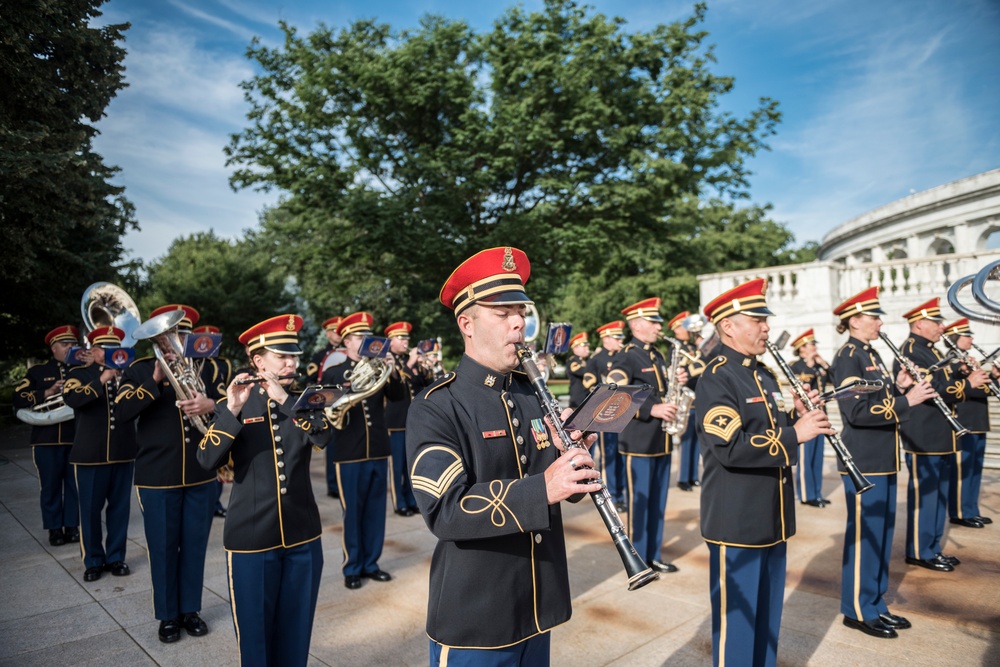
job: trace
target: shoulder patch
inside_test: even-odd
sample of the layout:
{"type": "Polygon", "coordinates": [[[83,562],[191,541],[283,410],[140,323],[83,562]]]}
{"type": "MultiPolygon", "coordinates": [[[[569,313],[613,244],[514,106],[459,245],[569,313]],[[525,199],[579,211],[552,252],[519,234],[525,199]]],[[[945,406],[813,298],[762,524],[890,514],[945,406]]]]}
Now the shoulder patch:
{"type": "Polygon", "coordinates": [[[705,415],[703,419],[703,428],[705,432],[718,437],[728,443],[736,431],[740,429],[742,425],[741,418],[738,412],[731,407],[722,405],[711,408],[705,415]]]}

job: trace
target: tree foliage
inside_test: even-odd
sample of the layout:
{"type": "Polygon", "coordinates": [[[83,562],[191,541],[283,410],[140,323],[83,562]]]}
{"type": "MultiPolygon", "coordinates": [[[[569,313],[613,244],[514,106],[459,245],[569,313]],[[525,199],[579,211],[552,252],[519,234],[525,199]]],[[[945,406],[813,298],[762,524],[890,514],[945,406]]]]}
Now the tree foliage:
{"type": "Polygon", "coordinates": [[[0,223],[5,243],[5,259],[0,265],[0,290],[5,295],[0,321],[5,333],[5,354],[14,357],[41,351],[43,334],[56,325],[80,321],[80,297],[88,284],[114,278],[123,270],[121,238],[128,229],[136,226],[132,204],[123,196],[123,188],[110,184],[118,169],[107,165],[92,149],[94,126],[117,91],[124,87],[122,60],[126,51],[119,45],[129,24],[90,27],[105,0],[26,1],[9,0],[0,13],[0,156],[0,223]]]}
{"type": "Polygon", "coordinates": [[[663,295],[669,307],[698,305],[694,275],[766,257],[790,246],[791,236],[760,208],[740,209],[733,203],[747,196],[747,159],[764,148],[779,119],[777,103],[764,97],[744,118],[719,110],[719,98],[733,89],[733,78],[712,74],[713,53],[701,29],[706,6],[697,4],[690,19],[631,33],[622,19],[607,17],[569,0],[547,0],[542,11],[507,10],[487,33],[475,33],[464,22],[426,16],[417,29],[398,31],[374,21],[360,21],[338,31],[323,25],[305,37],[284,23],[285,43],[274,49],[253,42],[248,52],[262,72],[244,85],[250,124],[227,147],[233,187],[283,191],[285,200],[263,217],[261,240],[283,267],[295,275],[318,317],[363,308],[375,311],[380,323],[403,317],[426,327],[414,335],[453,334],[445,310],[434,303],[441,284],[460,261],[484,247],[513,245],[523,248],[532,260],[531,293],[544,312],[588,326],[609,320],[622,306],[649,295],[663,295]]]}
{"type": "Polygon", "coordinates": [[[218,237],[212,230],[176,239],[163,257],[150,264],[148,271],[148,283],[138,303],[144,320],[154,308],[175,303],[190,305],[199,311],[199,325],[215,325],[223,332],[223,355],[239,360],[245,357],[237,337],[249,327],[269,317],[287,312],[295,312],[285,291],[284,273],[275,269],[265,252],[256,246],[252,234],[248,241],[232,242],[218,237]]]}

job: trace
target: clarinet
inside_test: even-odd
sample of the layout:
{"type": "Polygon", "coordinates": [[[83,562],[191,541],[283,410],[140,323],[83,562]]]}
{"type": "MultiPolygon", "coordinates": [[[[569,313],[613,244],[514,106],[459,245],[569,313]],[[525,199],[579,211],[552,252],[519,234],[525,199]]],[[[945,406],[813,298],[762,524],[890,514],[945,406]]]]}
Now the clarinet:
{"type": "MultiPolygon", "coordinates": [[[[613,500],[603,480],[597,479],[591,482],[602,484],[601,490],[590,494],[593,501],[611,537],[628,574],[628,591],[635,590],[659,578],[637,553],[626,533],[623,522],[615,510],[613,500]]],[[[533,352],[523,344],[516,344],[517,354],[523,369],[526,373],[543,408],[558,436],[567,448],[585,448],[581,443],[573,441],[563,427],[558,402],[548,388],[534,360],[533,352]]]]}
{"type": "MultiPolygon", "coordinates": [[[[913,379],[917,383],[923,382],[925,378],[924,374],[919,370],[911,360],[903,355],[899,348],[895,346],[885,333],[880,331],[878,335],[889,348],[892,353],[901,366],[913,379]]],[[[967,434],[968,430],[958,422],[940,396],[936,395],[932,399],[934,404],[944,416],[955,433],[957,437],[967,434]]]]}
{"type": "MultiPolygon", "coordinates": [[[[860,471],[838,433],[834,433],[826,437],[840,460],[852,482],[857,494],[861,494],[873,488],[874,484],[867,480],[860,471]]],[[[781,356],[776,347],[769,341],[765,341],[766,346],[789,383],[792,391],[809,411],[817,409],[816,405],[811,401],[803,385],[799,379],[781,356]]]]}

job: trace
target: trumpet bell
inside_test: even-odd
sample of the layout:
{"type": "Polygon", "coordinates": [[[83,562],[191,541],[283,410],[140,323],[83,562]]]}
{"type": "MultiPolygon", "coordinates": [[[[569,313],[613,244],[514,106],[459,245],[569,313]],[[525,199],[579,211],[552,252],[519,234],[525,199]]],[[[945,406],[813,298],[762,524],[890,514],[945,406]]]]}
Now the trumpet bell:
{"type": "Polygon", "coordinates": [[[88,333],[98,327],[111,326],[118,328],[125,332],[125,337],[120,344],[124,347],[132,347],[135,343],[133,332],[138,327],[141,320],[138,308],[130,296],[121,288],[109,282],[98,282],[90,285],[85,291],[81,300],[81,313],[84,326],[88,333]]]}

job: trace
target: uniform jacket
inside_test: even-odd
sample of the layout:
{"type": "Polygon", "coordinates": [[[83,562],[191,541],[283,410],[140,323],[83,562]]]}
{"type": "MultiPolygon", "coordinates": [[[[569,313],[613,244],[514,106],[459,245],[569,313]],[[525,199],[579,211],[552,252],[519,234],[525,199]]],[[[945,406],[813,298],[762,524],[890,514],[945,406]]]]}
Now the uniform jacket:
{"type": "Polygon", "coordinates": [[[720,356],[710,361],[699,383],[699,406],[697,429],[704,465],[701,498],[701,529],[705,541],[726,545],[745,547],[767,547],[787,540],[795,533],[794,494],[791,483],[791,466],[798,462],[798,441],[793,425],[794,408],[782,397],[775,375],[753,356],[747,356],[723,344],[720,356]]]}
{"type": "Polygon", "coordinates": [[[697,346],[691,342],[682,342],[681,344],[685,354],[682,358],[681,365],[686,368],[689,377],[685,386],[695,392],[698,381],[705,370],[707,366],[706,360],[697,346]]]}
{"type": "MultiPolygon", "coordinates": [[[[878,352],[869,344],[852,337],[839,350],[830,369],[830,379],[837,387],[858,379],[883,382],[883,390],[839,399],[838,404],[843,423],[841,438],[861,473],[865,475],[894,474],[900,469],[899,453],[901,424],[910,419],[910,407],[902,393],[896,390],[894,376],[890,376],[886,367],[878,352]]],[[[838,468],[843,475],[847,472],[838,457],[838,468]]]]}
{"type": "Polygon", "coordinates": [[[574,354],[569,357],[566,365],[570,392],[569,407],[573,408],[578,407],[589,393],[589,389],[584,384],[584,379],[586,371],[586,360],[574,354]]]}
{"type": "Polygon", "coordinates": [[[319,538],[322,530],[309,472],[312,446],[324,448],[334,432],[321,411],[294,414],[292,409],[298,396],[292,393],[282,405],[270,400],[264,388],[255,386],[237,417],[228,409],[228,399],[224,398],[217,404],[212,423],[198,445],[197,458],[200,464],[214,476],[214,471],[231,460],[234,478],[223,535],[224,547],[229,551],[254,552],[299,545],[319,538]]]}
{"type": "MultiPolygon", "coordinates": [[[[387,399],[391,401],[402,400],[408,391],[396,373],[392,373],[389,380],[380,390],[348,410],[343,429],[336,432],[336,441],[333,451],[332,460],[337,463],[346,463],[390,457],[390,444],[384,406],[387,399]]],[[[356,366],[356,361],[349,359],[327,369],[322,376],[322,384],[338,384],[348,390],[352,383],[345,379],[345,374],[356,366]]]]}
{"type": "Polygon", "coordinates": [[[114,398],[117,392],[115,380],[102,384],[99,379],[105,368],[96,364],[72,368],[63,389],[64,402],[75,410],[76,432],[70,456],[70,463],[85,465],[131,462],[135,459],[137,449],[134,423],[118,423],[114,411],[114,398]]]}
{"type": "MultiPolygon", "coordinates": [[[[903,425],[902,434],[903,450],[917,454],[949,454],[956,451],[956,442],[955,433],[944,416],[931,400],[912,407],[910,419],[903,425]]],[[[967,381],[959,377],[952,366],[947,366],[934,372],[928,379],[935,390],[950,408],[964,398],[964,391],[967,387],[967,381]]],[[[913,361],[923,373],[942,358],[932,342],[912,332],[900,347],[901,354],[913,361]]],[[[895,360],[893,367],[893,377],[899,374],[900,364],[895,360]]]]}
{"type": "Polygon", "coordinates": [[[634,385],[649,384],[654,388],[654,392],[640,407],[635,417],[622,432],[619,436],[619,451],[623,454],[639,456],[663,456],[671,453],[672,436],[663,430],[663,421],[649,415],[654,404],[661,403],[667,392],[669,363],[655,346],[636,341],[629,344],[619,353],[612,358],[611,370],[608,374],[608,381],[621,385],[634,385]]]}
{"type": "Polygon", "coordinates": [[[457,370],[441,378],[413,401],[407,421],[407,458],[411,467],[411,481],[423,519],[438,540],[431,563],[427,624],[427,634],[442,645],[462,647],[503,647],[539,634],[568,620],[572,611],[560,506],[548,504],[543,473],[559,454],[542,419],[542,409],[524,373],[498,374],[464,356],[457,370]]]}
{"type": "Polygon", "coordinates": [[[605,382],[612,365],[612,359],[615,353],[612,353],[603,348],[593,353],[587,361],[583,378],[583,384],[584,388],[588,393],[597,384],[605,382]]]}
{"type": "Polygon", "coordinates": [[[387,400],[385,412],[387,427],[390,432],[405,430],[408,410],[414,396],[433,382],[433,372],[418,366],[414,371],[407,367],[406,363],[408,359],[406,355],[394,355],[396,359],[396,367],[399,371],[400,379],[405,388],[398,400],[387,400]]]}
{"type": "MultiPolygon", "coordinates": [[[[14,410],[29,409],[46,401],[44,391],[60,380],[66,378],[71,367],[53,358],[44,363],[32,366],[15,388],[12,400],[14,410]]],[[[67,421],[40,426],[31,426],[30,445],[72,445],[75,431],[75,420],[71,419],[67,421]]]]}
{"type": "MultiPolygon", "coordinates": [[[[170,382],[165,379],[157,383],[152,379],[157,362],[156,358],[146,358],[135,361],[124,372],[115,403],[117,423],[136,422],[138,449],[135,465],[134,483],[136,487],[169,488],[190,486],[207,483],[215,479],[215,472],[205,470],[198,462],[196,452],[202,433],[184,416],[183,412],[176,404],[178,397],[170,382]]],[[[212,383],[213,367],[205,364],[203,371],[207,395],[216,401],[217,393],[212,383]]]]}
{"type": "Polygon", "coordinates": [[[825,389],[826,384],[828,380],[828,372],[818,364],[814,366],[810,367],[804,359],[799,358],[789,365],[801,383],[809,385],[810,389],[816,389],[822,393],[825,389]]]}
{"type": "Polygon", "coordinates": [[[325,358],[334,348],[332,344],[328,342],[325,347],[313,354],[306,369],[306,380],[307,384],[313,384],[317,382],[322,368],[322,363],[325,358]]]}

